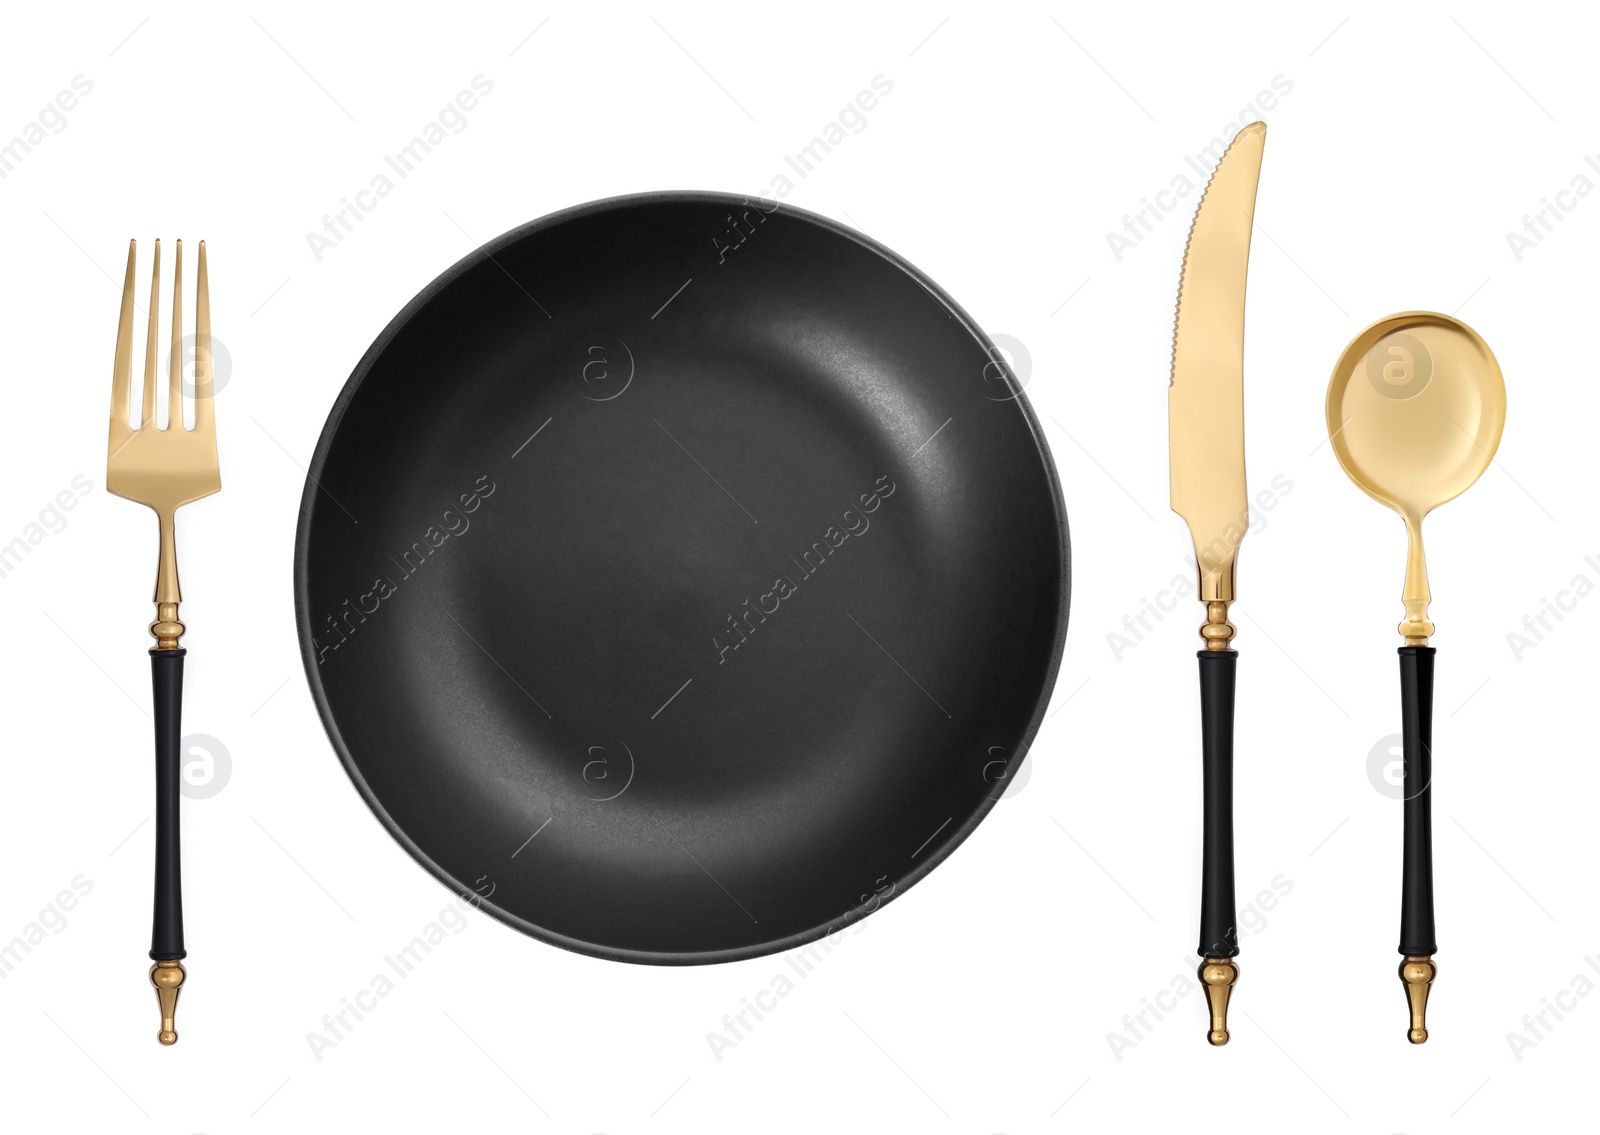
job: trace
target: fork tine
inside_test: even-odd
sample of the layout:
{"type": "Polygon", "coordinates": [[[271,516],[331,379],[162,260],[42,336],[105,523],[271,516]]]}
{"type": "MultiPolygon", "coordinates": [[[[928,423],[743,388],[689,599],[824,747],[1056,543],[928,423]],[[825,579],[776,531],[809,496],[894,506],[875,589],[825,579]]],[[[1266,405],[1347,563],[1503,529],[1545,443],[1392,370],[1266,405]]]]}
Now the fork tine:
{"type": "Polygon", "coordinates": [[[195,432],[214,432],[213,395],[213,367],[206,246],[205,241],[200,240],[198,250],[196,311],[194,398],[195,404],[195,432]]]}
{"type": "Polygon", "coordinates": [[[130,240],[114,361],[113,386],[110,420],[110,445],[114,451],[131,432],[129,424],[131,381],[131,364],[134,292],[134,273],[136,261],[136,241],[130,240]]]}
{"type": "Polygon", "coordinates": [[[156,385],[155,381],[157,362],[159,290],[160,276],[160,238],[154,242],[154,250],[144,378],[143,382],[140,427],[144,428],[154,423],[156,401],[155,396],[156,385]]]}
{"type": "Polygon", "coordinates": [[[183,361],[181,341],[183,337],[182,310],[182,240],[175,241],[173,306],[169,355],[169,388],[167,429],[184,429],[184,414],[182,396],[183,361]]]}

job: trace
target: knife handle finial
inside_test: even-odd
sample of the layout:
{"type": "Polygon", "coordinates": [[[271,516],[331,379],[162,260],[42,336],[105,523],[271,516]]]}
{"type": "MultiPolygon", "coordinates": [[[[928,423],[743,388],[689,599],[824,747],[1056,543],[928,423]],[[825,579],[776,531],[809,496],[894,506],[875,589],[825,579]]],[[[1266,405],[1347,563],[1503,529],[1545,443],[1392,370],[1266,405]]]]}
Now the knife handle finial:
{"type": "Polygon", "coordinates": [[[150,981],[157,994],[162,1021],[158,1039],[163,1046],[175,1045],[178,1037],[175,1027],[175,1011],[180,991],[187,973],[179,960],[159,960],[152,965],[149,972],[150,981]]]}
{"type": "Polygon", "coordinates": [[[1227,1027],[1227,1013],[1232,987],[1238,980],[1239,968],[1231,958],[1206,958],[1199,967],[1198,976],[1205,988],[1209,1004],[1211,1022],[1208,1040],[1212,1046],[1226,1045],[1231,1037],[1227,1027]]]}
{"type": "Polygon", "coordinates": [[[1425,1015],[1431,985],[1437,973],[1437,967],[1430,956],[1406,956],[1400,965],[1399,975],[1405,986],[1409,1004],[1410,1016],[1409,1041],[1414,1044],[1423,1044],[1428,1038],[1425,1015]]]}
{"type": "Polygon", "coordinates": [[[1232,650],[1231,641],[1237,629],[1228,620],[1229,601],[1207,601],[1207,622],[1201,626],[1199,633],[1209,650],[1232,650]]]}

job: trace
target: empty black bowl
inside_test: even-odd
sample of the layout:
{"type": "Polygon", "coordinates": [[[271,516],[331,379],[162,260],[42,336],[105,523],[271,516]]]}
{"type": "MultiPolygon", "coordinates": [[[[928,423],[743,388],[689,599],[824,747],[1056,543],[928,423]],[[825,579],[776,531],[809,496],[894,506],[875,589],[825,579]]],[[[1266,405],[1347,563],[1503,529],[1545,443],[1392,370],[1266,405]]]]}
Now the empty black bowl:
{"type": "Polygon", "coordinates": [[[360,792],[391,833],[425,868],[505,922],[558,946],[628,962],[697,963],[748,957],[801,944],[880,907],[940,862],[986,816],[1015,776],[1056,677],[1066,625],[1069,553],[1063,500],[1041,431],[1003,357],[939,287],[881,246],[830,221],[781,205],[704,192],[603,200],[530,223],[478,249],[433,282],[391,322],[356,368],[331,412],[306,481],[295,558],[297,619],[309,684],[334,746],[360,792]]]}

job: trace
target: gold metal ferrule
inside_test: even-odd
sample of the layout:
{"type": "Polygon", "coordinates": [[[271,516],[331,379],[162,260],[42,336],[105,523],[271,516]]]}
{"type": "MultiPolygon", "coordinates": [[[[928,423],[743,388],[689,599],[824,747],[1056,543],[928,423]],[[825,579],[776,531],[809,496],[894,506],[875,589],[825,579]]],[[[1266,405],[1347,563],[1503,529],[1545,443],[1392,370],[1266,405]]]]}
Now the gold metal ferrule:
{"type": "Polygon", "coordinates": [[[1208,650],[1232,651],[1231,642],[1236,632],[1236,628],[1228,619],[1229,600],[1207,601],[1207,621],[1198,630],[1208,650]]]}
{"type": "Polygon", "coordinates": [[[1437,975],[1437,967],[1430,956],[1405,956],[1399,968],[1399,976],[1404,984],[1408,1000],[1410,1019],[1408,1039],[1412,1044],[1421,1044],[1427,1041],[1426,1010],[1431,984],[1437,975]]]}
{"type": "Polygon", "coordinates": [[[175,650],[179,648],[179,641],[186,628],[178,617],[178,602],[162,602],[156,601],[157,615],[149,626],[149,633],[156,639],[156,650],[175,650]]]}
{"type": "Polygon", "coordinates": [[[1230,1035],[1227,1025],[1227,1014],[1232,988],[1239,978],[1239,968],[1232,959],[1220,958],[1205,958],[1198,970],[1198,976],[1206,991],[1210,1015],[1210,1028],[1207,1039],[1212,1046],[1222,1046],[1228,1043],[1230,1035]]]}
{"type": "Polygon", "coordinates": [[[149,979],[156,992],[162,1020],[158,1040],[163,1046],[170,1046],[176,1043],[178,1036],[175,1027],[175,1012],[180,992],[186,976],[186,971],[180,961],[174,960],[156,961],[150,968],[149,979]]]}

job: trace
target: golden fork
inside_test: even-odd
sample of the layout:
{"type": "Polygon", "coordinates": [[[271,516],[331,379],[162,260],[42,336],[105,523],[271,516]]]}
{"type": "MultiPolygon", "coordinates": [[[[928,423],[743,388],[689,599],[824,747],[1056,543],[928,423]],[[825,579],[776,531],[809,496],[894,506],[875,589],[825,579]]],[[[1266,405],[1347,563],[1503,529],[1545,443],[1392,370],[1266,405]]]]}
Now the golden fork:
{"type": "Polygon", "coordinates": [[[179,831],[181,704],[184,649],[178,643],[185,629],[178,615],[180,599],[175,544],[175,512],[181,505],[219,491],[221,486],[215,435],[206,243],[199,244],[195,327],[194,428],[185,429],[183,408],[182,241],[176,246],[169,365],[168,423],[163,429],[156,426],[156,376],[161,242],[155,242],[141,411],[137,429],[130,425],[136,242],[130,241],[115,353],[106,481],[109,492],[149,506],[159,516],[159,561],[154,596],[157,617],[148,627],[157,644],[151,649],[157,783],[156,808],[156,866],[150,980],[156,991],[162,1020],[158,1039],[163,1046],[176,1043],[175,1013],[178,996],[185,979],[179,831]]]}

